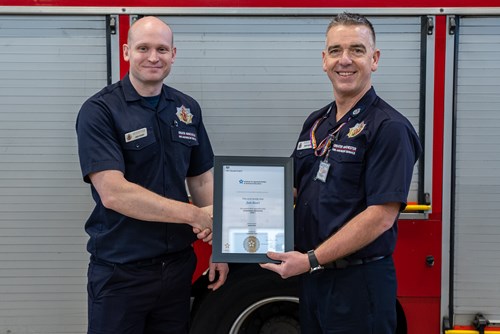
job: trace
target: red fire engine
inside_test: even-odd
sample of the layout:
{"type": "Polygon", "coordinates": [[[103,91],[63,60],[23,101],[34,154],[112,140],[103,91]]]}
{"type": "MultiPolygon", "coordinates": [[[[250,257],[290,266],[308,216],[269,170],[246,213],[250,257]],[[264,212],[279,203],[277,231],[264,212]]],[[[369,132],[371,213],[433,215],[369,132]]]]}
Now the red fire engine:
{"type": "MultiPolygon", "coordinates": [[[[415,171],[408,210],[401,215],[395,258],[398,278],[398,334],[463,334],[500,332],[500,299],[500,227],[498,223],[500,193],[499,114],[500,64],[496,58],[500,51],[500,3],[492,0],[414,0],[404,4],[395,0],[339,1],[312,0],[306,4],[295,0],[250,0],[133,1],[3,0],[0,4],[0,165],[0,184],[0,240],[0,333],[83,333],[85,329],[85,238],[82,225],[93,203],[79,177],[74,138],[74,117],[82,101],[107,83],[118,80],[128,69],[120,54],[132,21],[142,15],[156,15],[172,25],[179,54],[168,82],[199,100],[216,155],[289,155],[300,126],[308,113],[325,105],[331,97],[331,87],[321,70],[321,51],[327,20],[340,11],[360,12],[373,20],[383,61],[373,81],[378,93],[413,121],[426,150],[415,171]]],[[[197,241],[198,266],[193,280],[192,333],[298,333],[298,303],[296,279],[285,280],[257,265],[233,264],[226,284],[216,292],[208,292],[205,274],[211,248],[197,241]]]]}

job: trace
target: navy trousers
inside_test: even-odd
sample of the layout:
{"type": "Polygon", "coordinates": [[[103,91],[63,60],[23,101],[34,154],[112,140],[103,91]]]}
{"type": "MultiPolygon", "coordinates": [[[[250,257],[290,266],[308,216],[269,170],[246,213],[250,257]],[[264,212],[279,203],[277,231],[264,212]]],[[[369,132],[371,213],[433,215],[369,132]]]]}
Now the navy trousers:
{"type": "Polygon", "coordinates": [[[147,261],[143,261],[133,264],[120,265],[106,263],[94,259],[90,262],[88,272],[88,334],[187,334],[190,310],[190,298],[191,280],[196,264],[196,256],[191,248],[186,251],[147,261]]]}
{"type": "Polygon", "coordinates": [[[302,334],[394,334],[396,330],[396,277],[392,257],[387,257],[380,260],[364,264],[351,266],[341,269],[326,269],[315,273],[302,275],[300,281],[300,321],[302,334]]]}

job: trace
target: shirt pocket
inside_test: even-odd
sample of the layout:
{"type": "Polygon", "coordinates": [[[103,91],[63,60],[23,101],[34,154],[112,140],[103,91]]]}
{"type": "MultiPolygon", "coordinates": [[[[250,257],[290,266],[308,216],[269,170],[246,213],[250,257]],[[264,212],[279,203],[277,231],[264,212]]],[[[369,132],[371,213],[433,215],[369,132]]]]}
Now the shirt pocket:
{"type": "Polygon", "coordinates": [[[125,169],[126,171],[135,175],[136,172],[143,173],[143,168],[157,160],[159,155],[159,145],[158,143],[152,127],[147,127],[122,134],[122,140],[123,154],[125,165],[125,169]],[[136,133],[135,137],[132,133],[136,133]]]}
{"type": "Polygon", "coordinates": [[[143,128],[138,130],[126,133],[123,136],[124,140],[123,145],[124,150],[137,151],[141,150],[155,143],[156,139],[152,127],[143,128]],[[146,134],[139,138],[133,138],[127,139],[127,135],[129,137],[132,132],[142,131],[146,134]]]}
{"type": "Polygon", "coordinates": [[[318,158],[314,155],[314,149],[304,149],[302,150],[298,150],[294,151],[293,157],[294,161],[294,171],[295,177],[294,182],[294,186],[298,188],[304,185],[299,182],[309,182],[312,178],[311,174],[315,164],[318,158]]]}
{"type": "Polygon", "coordinates": [[[197,128],[194,126],[179,125],[177,126],[172,126],[171,133],[171,138],[173,142],[181,144],[188,147],[198,146],[199,145],[197,132],[197,128]]]}
{"type": "Polygon", "coordinates": [[[331,183],[327,180],[329,191],[341,194],[345,196],[355,196],[364,188],[363,179],[363,172],[365,164],[363,150],[359,148],[355,148],[348,146],[337,145],[330,153],[329,158],[330,168],[328,178],[331,178],[331,183]]]}

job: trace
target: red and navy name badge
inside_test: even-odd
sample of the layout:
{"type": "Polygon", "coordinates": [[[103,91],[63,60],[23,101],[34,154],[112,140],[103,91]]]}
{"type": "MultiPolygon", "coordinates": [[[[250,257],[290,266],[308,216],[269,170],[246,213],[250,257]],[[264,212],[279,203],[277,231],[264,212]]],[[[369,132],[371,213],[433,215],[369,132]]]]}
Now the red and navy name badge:
{"type": "Polygon", "coordinates": [[[176,114],[179,120],[184,123],[187,124],[191,124],[193,120],[193,114],[191,113],[189,108],[187,108],[183,105],[180,106],[182,107],[177,107],[177,112],[176,114]]]}

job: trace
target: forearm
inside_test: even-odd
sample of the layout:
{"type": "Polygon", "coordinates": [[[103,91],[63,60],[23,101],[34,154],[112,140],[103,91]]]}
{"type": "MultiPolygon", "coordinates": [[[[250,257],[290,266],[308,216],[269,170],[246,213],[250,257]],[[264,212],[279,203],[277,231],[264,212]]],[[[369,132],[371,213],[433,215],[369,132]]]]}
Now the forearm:
{"type": "Polygon", "coordinates": [[[371,243],[386,231],[392,227],[398,213],[399,207],[399,203],[388,203],[390,204],[371,206],[356,216],[346,224],[337,232],[315,249],[315,254],[320,264],[324,264],[342,258],[359,250],[371,243]]]}
{"type": "Polygon", "coordinates": [[[98,192],[105,207],[112,210],[129,217],[144,221],[161,222],[182,223],[192,225],[199,220],[201,215],[203,214],[201,210],[189,204],[173,200],[163,197],[136,184],[127,181],[119,171],[105,171],[91,175],[91,179],[98,192]]]}
{"type": "Polygon", "coordinates": [[[213,174],[211,170],[210,170],[200,175],[187,178],[187,183],[191,196],[193,204],[199,207],[204,207],[208,206],[213,205],[213,174]]]}
{"type": "Polygon", "coordinates": [[[197,220],[197,213],[198,209],[189,204],[169,199],[161,196],[137,185],[131,183],[116,193],[115,201],[112,201],[109,208],[129,217],[145,221],[160,222],[182,223],[192,225],[193,222],[197,220]]]}

